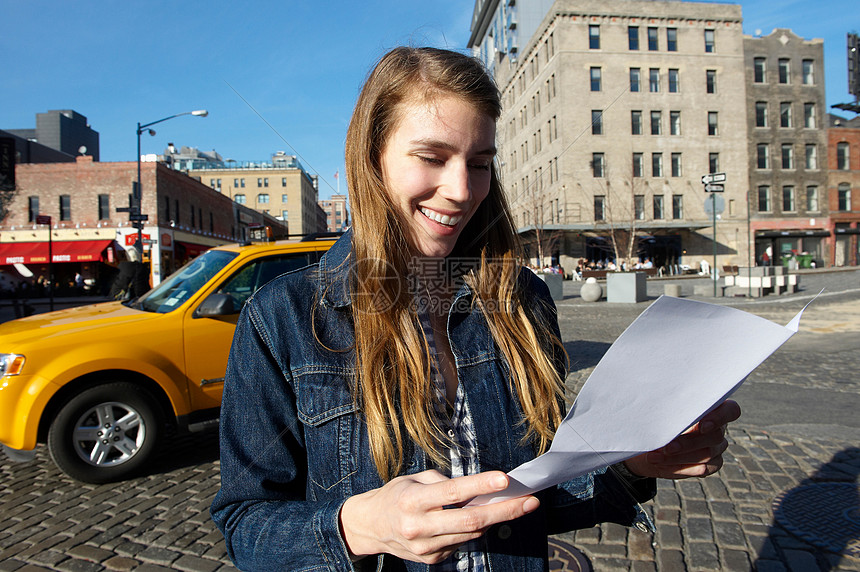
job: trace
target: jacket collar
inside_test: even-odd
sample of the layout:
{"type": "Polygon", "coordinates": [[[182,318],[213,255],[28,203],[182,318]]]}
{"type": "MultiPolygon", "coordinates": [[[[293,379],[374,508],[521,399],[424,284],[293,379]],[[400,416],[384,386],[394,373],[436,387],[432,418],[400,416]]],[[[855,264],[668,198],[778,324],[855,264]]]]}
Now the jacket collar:
{"type": "Polygon", "coordinates": [[[319,293],[322,304],[337,308],[349,306],[351,302],[348,270],[351,264],[352,252],[352,231],[348,229],[323,256],[320,261],[318,282],[319,293]]]}

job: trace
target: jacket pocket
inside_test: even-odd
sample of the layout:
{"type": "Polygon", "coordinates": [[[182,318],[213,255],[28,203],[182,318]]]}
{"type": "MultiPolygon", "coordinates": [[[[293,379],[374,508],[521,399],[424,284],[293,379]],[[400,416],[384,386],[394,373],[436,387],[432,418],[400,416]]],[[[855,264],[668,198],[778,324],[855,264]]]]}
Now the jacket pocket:
{"type": "Polygon", "coordinates": [[[307,368],[299,372],[294,372],[297,396],[298,417],[303,425],[308,466],[307,493],[312,501],[353,495],[353,478],[357,469],[357,450],[359,423],[357,412],[350,390],[351,373],[317,370],[307,368]]]}

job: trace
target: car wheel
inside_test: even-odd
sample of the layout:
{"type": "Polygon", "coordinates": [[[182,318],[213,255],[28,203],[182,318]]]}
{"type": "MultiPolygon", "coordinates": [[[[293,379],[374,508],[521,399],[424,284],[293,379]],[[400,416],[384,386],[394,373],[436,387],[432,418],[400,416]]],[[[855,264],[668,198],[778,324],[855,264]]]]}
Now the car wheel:
{"type": "Polygon", "coordinates": [[[92,483],[103,483],[124,479],[136,472],[148,459],[154,451],[158,435],[158,407],[149,393],[137,385],[126,382],[117,382],[92,387],[77,394],[62,407],[51,424],[48,434],[47,443],[51,458],[64,473],[80,481],[92,483]]]}

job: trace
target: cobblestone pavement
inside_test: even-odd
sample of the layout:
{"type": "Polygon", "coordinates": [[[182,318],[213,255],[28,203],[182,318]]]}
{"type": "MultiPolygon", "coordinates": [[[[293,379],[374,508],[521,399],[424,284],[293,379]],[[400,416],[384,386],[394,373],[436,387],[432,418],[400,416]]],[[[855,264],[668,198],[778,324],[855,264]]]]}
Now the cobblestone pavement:
{"type": "MultiPolygon", "coordinates": [[[[839,406],[859,403],[860,339],[860,271],[803,276],[804,291],[794,295],[753,301],[713,298],[785,324],[822,285],[828,291],[807,310],[798,335],[750,376],[742,391],[752,387],[751,398],[758,398],[756,391],[807,392],[833,417],[828,424],[812,423],[801,409],[792,412],[792,420],[758,423],[760,416],[745,407],[745,417],[729,430],[730,447],[723,470],[717,476],[674,482],[660,481],[657,498],[646,505],[658,528],[655,535],[611,524],[556,537],[584,553],[594,570],[671,571],[770,571],[860,570],[860,508],[856,495],[839,501],[820,522],[796,522],[782,516],[780,501],[825,481],[856,485],[860,467],[860,421],[840,412],[839,406]]],[[[231,568],[222,538],[208,517],[208,506],[218,487],[217,436],[212,432],[177,439],[160,454],[145,477],[108,485],[83,485],[59,473],[41,446],[31,462],[13,462],[0,454],[0,571],[181,570],[205,572],[231,568]]],[[[578,284],[566,282],[566,299],[559,303],[561,334],[575,363],[567,384],[577,390],[611,343],[648,304],[615,305],[583,302],[577,295],[578,284]]],[[[649,295],[662,293],[662,281],[649,282],[649,295]]],[[[553,570],[573,570],[567,561],[553,560],[553,570]]],[[[683,295],[691,296],[695,279],[683,282],[683,295]]]]}

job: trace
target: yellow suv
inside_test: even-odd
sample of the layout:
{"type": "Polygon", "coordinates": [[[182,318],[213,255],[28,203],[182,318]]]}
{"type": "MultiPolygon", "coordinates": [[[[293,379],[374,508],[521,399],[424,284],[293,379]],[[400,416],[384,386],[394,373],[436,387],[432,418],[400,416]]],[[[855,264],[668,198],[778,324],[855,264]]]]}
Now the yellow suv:
{"type": "Polygon", "coordinates": [[[238,315],[244,302],[261,286],[282,273],[314,263],[335,242],[330,234],[298,241],[281,241],[262,244],[227,245],[210,249],[187,264],[145,295],[131,302],[108,302],[28,317],[0,325],[0,443],[17,450],[33,450],[38,442],[46,442],[52,459],[63,472],[81,481],[99,483],[124,479],[141,468],[154,451],[160,436],[186,430],[201,430],[218,422],[226,363],[238,315]]]}

